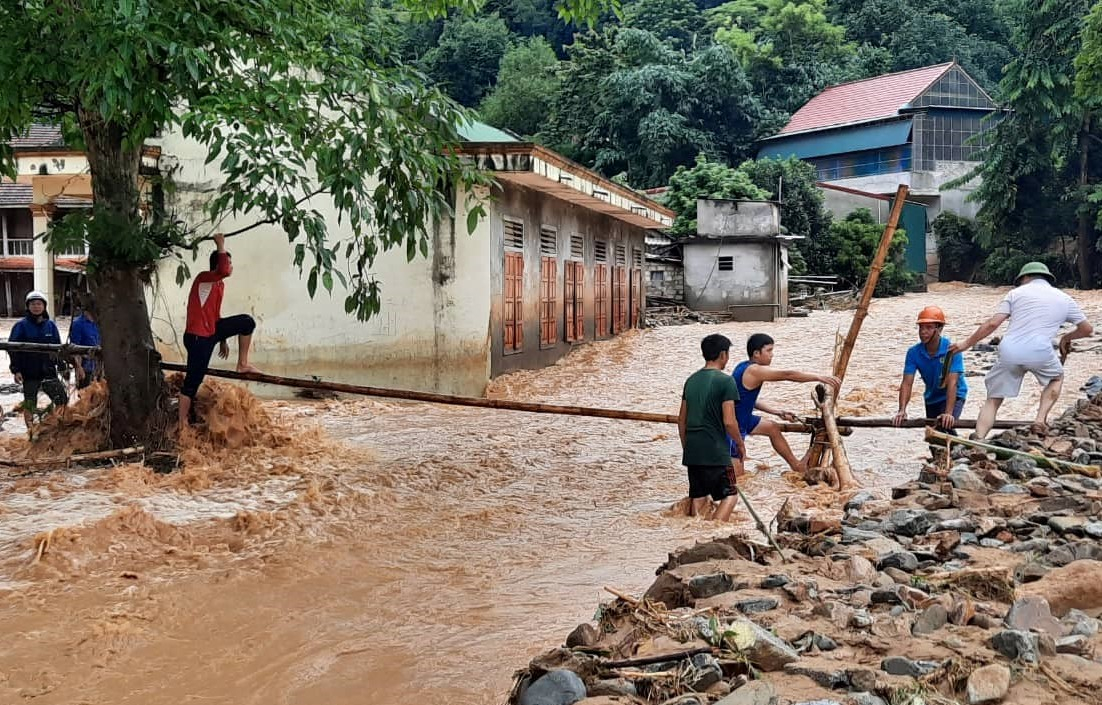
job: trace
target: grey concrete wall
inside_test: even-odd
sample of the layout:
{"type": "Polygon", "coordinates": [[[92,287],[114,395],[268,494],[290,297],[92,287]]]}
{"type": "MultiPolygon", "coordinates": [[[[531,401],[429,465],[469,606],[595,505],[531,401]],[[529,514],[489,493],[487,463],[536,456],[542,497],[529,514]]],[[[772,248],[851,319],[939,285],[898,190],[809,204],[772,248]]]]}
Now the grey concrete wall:
{"type": "Polygon", "coordinates": [[[778,205],[769,202],[711,199],[698,199],[697,204],[697,234],[704,236],[716,236],[727,237],[750,236],[764,237],[777,234],[780,230],[780,217],[778,205]]]}
{"type": "Polygon", "coordinates": [[[646,292],[648,296],[675,299],[683,302],[685,293],[684,276],[684,268],[678,264],[650,262],[647,266],[645,274],[646,278],[646,292]]]}
{"type": "Polygon", "coordinates": [[[717,241],[686,243],[683,247],[686,304],[691,308],[703,311],[724,311],[733,306],[732,312],[743,310],[749,315],[761,316],[764,311],[771,312],[767,318],[753,318],[748,320],[772,320],[784,298],[779,293],[781,271],[780,245],[772,242],[723,242],[717,241]],[[733,257],[733,271],[719,271],[718,257],[733,257]]]}
{"type": "MultiPolygon", "coordinates": [[[[584,292],[585,342],[595,340],[595,241],[604,239],[608,244],[609,283],[605,299],[609,312],[608,318],[610,331],[613,319],[611,309],[611,278],[617,244],[626,245],[627,266],[631,269],[634,250],[645,256],[645,230],[627,223],[555,198],[540,191],[502,181],[502,191],[497,191],[490,212],[491,307],[490,314],[491,358],[491,376],[519,369],[535,369],[552,364],[578,344],[565,342],[564,311],[564,262],[569,259],[571,234],[581,234],[584,238],[584,261],[585,273],[584,292]],[[505,354],[503,321],[504,277],[503,216],[519,219],[524,222],[524,234],[523,351],[505,354]],[[556,342],[553,346],[540,348],[540,230],[541,224],[557,228],[556,309],[556,342]]],[[[645,306],[646,275],[644,266],[641,297],[628,306],[635,309],[641,322],[645,306]]],[[[624,292],[630,290],[630,277],[624,292]]]]}

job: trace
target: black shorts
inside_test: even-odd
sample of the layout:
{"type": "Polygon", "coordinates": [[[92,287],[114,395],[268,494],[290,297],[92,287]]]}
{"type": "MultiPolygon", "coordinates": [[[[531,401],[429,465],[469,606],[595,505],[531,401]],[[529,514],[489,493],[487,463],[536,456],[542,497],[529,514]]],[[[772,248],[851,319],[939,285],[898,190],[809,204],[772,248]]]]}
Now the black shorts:
{"type": "Polygon", "coordinates": [[[693,499],[709,496],[716,501],[721,501],[734,493],[730,475],[731,471],[731,465],[723,466],[687,466],[689,482],[689,496],[693,499]]]}
{"type": "Polygon", "coordinates": [[[217,320],[215,335],[206,337],[185,333],[183,340],[187,354],[187,370],[180,394],[194,398],[205,376],[215,347],[222,342],[239,335],[251,335],[256,327],[255,320],[247,314],[241,314],[217,320]]]}

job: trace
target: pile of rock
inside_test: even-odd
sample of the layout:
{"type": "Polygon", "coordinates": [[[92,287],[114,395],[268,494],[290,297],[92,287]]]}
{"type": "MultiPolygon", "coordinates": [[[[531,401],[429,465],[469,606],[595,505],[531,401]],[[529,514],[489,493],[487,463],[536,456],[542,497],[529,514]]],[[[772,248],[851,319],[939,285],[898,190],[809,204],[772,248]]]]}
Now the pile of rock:
{"type": "MultiPolygon", "coordinates": [[[[579,625],[561,648],[547,653],[519,672],[510,702],[522,705],[610,705],[614,703],[755,705],[782,704],[848,705],[970,703],[1102,703],[1102,634],[1102,482],[1092,477],[1046,469],[1030,458],[997,459],[996,455],[957,446],[924,468],[917,480],[894,489],[889,500],[863,492],[848,498],[841,516],[779,516],[777,538],[782,553],[738,535],[673,552],[641,599],[623,596],[602,607],[595,624],[579,625]]],[[[1065,433],[1036,441],[1052,453],[1096,462],[1091,441],[1102,442],[1101,399],[1080,405],[1052,425],[1065,433]]],[[[1008,432],[998,442],[1022,448],[1030,443],[1008,432]]]]}

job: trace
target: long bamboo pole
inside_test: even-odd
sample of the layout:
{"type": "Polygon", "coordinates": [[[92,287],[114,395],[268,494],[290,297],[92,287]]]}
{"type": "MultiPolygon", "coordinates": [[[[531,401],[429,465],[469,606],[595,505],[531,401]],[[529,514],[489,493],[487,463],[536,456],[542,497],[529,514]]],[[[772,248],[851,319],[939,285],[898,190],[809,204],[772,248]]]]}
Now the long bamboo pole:
{"type": "MultiPolygon", "coordinates": [[[[285,386],[436,403],[493,408],[541,413],[572,413],[576,415],[633,420],[657,423],[676,423],[677,417],[671,414],[595,409],[584,407],[565,407],[527,402],[513,402],[506,400],[492,400],[354,385],[310,379],[281,377],[273,375],[249,375],[212,368],[206,374],[211,376],[285,386]],[[564,412],[563,408],[577,409],[587,413],[564,412]]],[[[0,341],[0,351],[53,352],[96,356],[100,351],[100,347],[63,344],[46,344],[0,341]]],[[[851,428],[891,428],[895,426],[891,417],[837,417],[836,422],[843,435],[848,435],[851,428]]],[[[822,422],[818,417],[806,416],[801,423],[777,423],[784,433],[810,433],[822,422]]],[[[918,428],[936,424],[936,419],[915,419],[904,420],[898,427],[905,428],[918,428]]],[[[1012,428],[1030,425],[1031,421],[997,420],[993,428],[1012,428]]],[[[171,371],[186,371],[186,366],[178,363],[162,362],[162,368],[171,371]]],[[[976,419],[959,419],[955,427],[967,429],[975,428],[976,419]]]]}
{"type": "MultiPolygon", "coordinates": [[[[891,417],[837,417],[836,422],[840,428],[890,428],[897,427],[891,417]]],[[[937,419],[924,418],[912,418],[902,421],[897,428],[920,428],[937,425],[937,419]]],[[[1017,428],[1030,425],[1033,420],[997,420],[993,428],[1004,429],[1017,428]]],[[[975,429],[977,419],[957,419],[954,428],[965,429],[975,429]]],[[[803,419],[806,424],[816,424],[820,420],[816,417],[808,416],[803,419]]]]}
{"type": "MultiPolygon", "coordinates": [[[[886,225],[882,234],[878,249],[870,266],[869,274],[861,294],[858,305],[833,370],[835,376],[844,379],[853,348],[864,320],[867,316],[869,306],[898,224],[909,189],[907,185],[900,184],[886,225]]],[[[826,445],[814,442],[822,439],[820,433],[813,436],[808,462],[811,467],[822,466],[826,445]]],[[[837,390],[832,397],[837,400],[837,390]]]]}
{"type": "Polygon", "coordinates": [[[1034,460],[1038,466],[1046,466],[1054,470],[1070,472],[1096,478],[1102,476],[1102,469],[1094,465],[1084,465],[1049,457],[1041,454],[1011,449],[975,440],[950,435],[931,429],[926,430],[926,440],[930,442],[939,442],[943,444],[957,444],[980,449],[993,453],[1000,459],[1015,457],[1021,457],[1034,460]]]}

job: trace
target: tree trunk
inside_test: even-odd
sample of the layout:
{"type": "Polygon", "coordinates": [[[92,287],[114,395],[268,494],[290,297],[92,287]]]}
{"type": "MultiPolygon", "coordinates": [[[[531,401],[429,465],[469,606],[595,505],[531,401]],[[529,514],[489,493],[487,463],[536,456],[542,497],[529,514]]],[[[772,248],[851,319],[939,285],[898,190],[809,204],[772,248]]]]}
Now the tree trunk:
{"type": "Polygon", "coordinates": [[[93,222],[90,227],[90,283],[95,296],[102,341],[103,365],[110,392],[110,439],[113,447],[144,445],[148,450],[165,445],[165,387],[160,365],[161,357],[155,348],[145,294],[148,273],[156,263],[142,261],[139,253],[148,251],[143,245],[144,236],[141,230],[139,174],[142,141],[129,136],[123,126],[106,122],[93,112],[81,111],[78,116],[86,147],[92,179],[94,200],[93,222]]]}
{"type": "MultiPolygon", "coordinates": [[[[1081,289],[1090,289],[1093,285],[1093,267],[1095,247],[1093,240],[1092,216],[1082,203],[1079,208],[1077,241],[1079,285],[1081,289]]],[[[1079,180],[1080,190],[1084,198],[1088,183],[1090,114],[1084,120],[1079,142],[1080,149],[1079,180]]]]}

